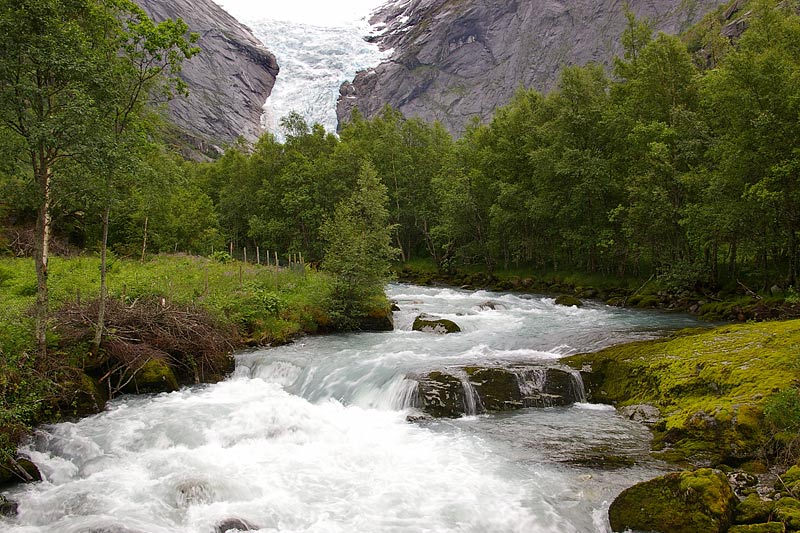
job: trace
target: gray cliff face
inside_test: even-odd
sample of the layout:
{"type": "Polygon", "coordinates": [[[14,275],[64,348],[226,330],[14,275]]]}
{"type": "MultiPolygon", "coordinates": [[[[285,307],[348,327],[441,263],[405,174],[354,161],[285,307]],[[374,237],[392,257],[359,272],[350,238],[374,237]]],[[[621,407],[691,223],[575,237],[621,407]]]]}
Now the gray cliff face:
{"type": "MultiPolygon", "coordinates": [[[[439,121],[452,133],[459,135],[474,116],[486,122],[498,107],[507,104],[519,87],[548,91],[555,85],[560,70],[565,66],[594,62],[610,66],[613,57],[621,54],[620,37],[626,26],[623,0],[397,0],[386,5],[375,13],[371,22],[386,29],[377,39],[381,49],[394,51],[389,59],[375,68],[358,73],[354,81],[341,86],[337,112],[340,124],[347,121],[356,106],[365,117],[373,117],[388,103],[407,116],[439,121]]],[[[629,0],[630,7],[637,16],[652,19],[657,30],[675,34],[687,28],[727,0],[629,0]]]]}
{"type": "Polygon", "coordinates": [[[168,105],[170,118],[195,147],[205,151],[213,146],[231,143],[241,136],[250,141],[255,141],[263,131],[261,124],[262,107],[272,90],[279,68],[275,57],[252,35],[250,31],[211,0],[135,0],[155,22],[180,17],[186,22],[190,30],[199,34],[198,46],[202,49],[201,53],[184,62],[180,77],[188,84],[189,96],[173,98],[168,105]]]}

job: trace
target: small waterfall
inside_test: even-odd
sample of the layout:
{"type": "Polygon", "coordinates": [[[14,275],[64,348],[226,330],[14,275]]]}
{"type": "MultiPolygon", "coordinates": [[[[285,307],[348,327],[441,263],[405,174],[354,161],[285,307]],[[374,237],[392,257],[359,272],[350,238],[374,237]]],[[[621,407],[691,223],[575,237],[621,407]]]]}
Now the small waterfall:
{"type": "Polygon", "coordinates": [[[464,412],[465,416],[473,416],[485,412],[485,409],[478,394],[478,393],[473,385],[465,375],[460,377],[461,382],[464,390],[464,412]]]}
{"type": "Polygon", "coordinates": [[[588,397],[587,399],[586,389],[580,371],[572,369],[571,368],[570,373],[572,377],[573,390],[573,394],[575,399],[577,403],[588,403],[588,397]]]}

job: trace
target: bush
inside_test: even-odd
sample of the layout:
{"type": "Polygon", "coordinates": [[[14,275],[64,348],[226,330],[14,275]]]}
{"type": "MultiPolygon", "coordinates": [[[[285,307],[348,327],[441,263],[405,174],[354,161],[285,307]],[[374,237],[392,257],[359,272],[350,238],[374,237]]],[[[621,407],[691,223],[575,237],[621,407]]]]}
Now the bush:
{"type": "Polygon", "coordinates": [[[225,264],[232,262],[233,260],[232,256],[227,252],[219,250],[210,254],[209,258],[217,262],[225,264]]]}
{"type": "Polygon", "coordinates": [[[766,399],[764,407],[765,420],[773,432],[772,441],[773,448],[772,453],[786,461],[795,462],[800,456],[800,389],[793,387],[779,391],[766,399]]]}

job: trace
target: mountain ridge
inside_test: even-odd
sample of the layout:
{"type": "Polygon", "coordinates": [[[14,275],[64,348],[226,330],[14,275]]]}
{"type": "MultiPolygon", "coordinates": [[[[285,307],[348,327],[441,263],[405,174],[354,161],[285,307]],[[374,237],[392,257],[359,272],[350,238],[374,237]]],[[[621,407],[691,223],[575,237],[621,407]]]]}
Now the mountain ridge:
{"type": "MultiPolygon", "coordinates": [[[[565,66],[593,62],[610,65],[614,56],[621,53],[620,37],[625,27],[625,2],[618,0],[587,1],[533,0],[522,2],[518,0],[402,0],[386,4],[374,12],[371,21],[381,32],[371,38],[384,50],[393,50],[388,60],[373,68],[359,72],[353,81],[341,85],[337,111],[340,127],[357,107],[366,118],[376,116],[387,103],[409,117],[419,117],[427,121],[439,120],[452,134],[459,135],[474,116],[486,122],[497,108],[509,102],[515,91],[521,87],[546,91],[555,85],[560,70],[565,66]]],[[[655,30],[675,34],[687,29],[726,0],[632,0],[626,3],[637,17],[652,19],[655,30]]]]}
{"type": "Polygon", "coordinates": [[[191,31],[199,34],[198,45],[202,52],[184,63],[180,76],[189,86],[189,96],[171,99],[166,106],[172,123],[180,130],[179,136],[200,152],[209,153],[219,152],[224,145],[234,143],[240,136],[253,143],[264,132],[261,122],[263,107],[273,88],[279,69],[275,56],[253,35],[249,29],[211,0],[172,0],[168,2],[157,0],[135,0],[155,22],[171,18],[182,18],[191,31]]]}

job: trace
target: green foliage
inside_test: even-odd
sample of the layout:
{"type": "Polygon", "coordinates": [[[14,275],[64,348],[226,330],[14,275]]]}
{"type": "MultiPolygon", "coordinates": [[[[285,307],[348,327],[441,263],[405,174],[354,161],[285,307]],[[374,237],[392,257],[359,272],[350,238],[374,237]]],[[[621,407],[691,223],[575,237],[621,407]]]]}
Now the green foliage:
{"type": "Polygon", "coordinates": [[[209,255],[209,259],[220,263],[225,264],[229,263],[233,261],[233,259],[229,253],[221,250],[217,250],[209,255]]]}
{"type": "Polygon", "coordinates": [[[396,256],[397,250],[391,246],[391,234],[393,227],[388,223],[387,196],[386,187],[380,182],[373,166],[365,161],[359,174],[356,188],[350,197],[338,204],[332,217],[326,221],[321,230],[326,243],[323,267],[334,276],[335,282],[333,307],[337,312],[336,320],[344,322],[369,314],[375,295],[383,295],[383,286],[389,277],[390,261],[396,256]]]}

